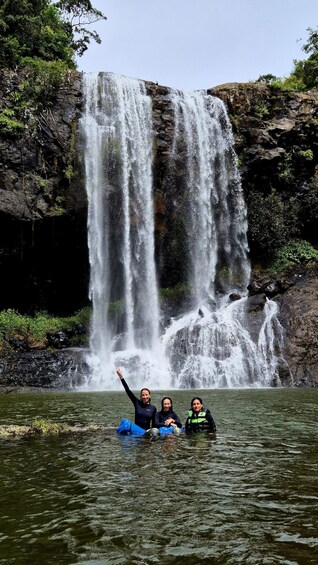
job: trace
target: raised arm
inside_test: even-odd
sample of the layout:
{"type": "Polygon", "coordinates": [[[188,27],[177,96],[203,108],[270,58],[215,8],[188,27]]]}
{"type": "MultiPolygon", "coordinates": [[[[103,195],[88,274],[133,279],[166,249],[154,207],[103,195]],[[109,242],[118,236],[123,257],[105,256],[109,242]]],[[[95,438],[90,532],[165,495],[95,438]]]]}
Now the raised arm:
{"type": "Polygon", "coordinates": [[[128,396],[135,406],[138,401],[138,400],[136,396],[134,394],[130,389],[123,376],[123,374],[120,368],[118,368],[117,367],[116,372],[128,396]]]}

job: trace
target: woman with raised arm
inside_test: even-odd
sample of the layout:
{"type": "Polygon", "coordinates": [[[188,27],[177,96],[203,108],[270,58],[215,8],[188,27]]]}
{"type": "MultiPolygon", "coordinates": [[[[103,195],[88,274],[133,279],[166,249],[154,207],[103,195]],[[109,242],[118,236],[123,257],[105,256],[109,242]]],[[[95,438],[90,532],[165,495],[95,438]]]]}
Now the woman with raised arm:
{"type": "Polygon", "coordinates": [[[198,397],[194,397],[191,402],[191,409],[189,410],[188,417],[185,424],[185,429],[186,433],[199,432],[204,431],[212,433],[216,433],[216,425],[212,415],[209,409],[204,409],[202,399],[198,397]]]}
{"type": "Polygon", "coordinates": [[[121,381],[126,392],[128,396],[134,405],[135,411],[135,424],[141,428],[147,431],[152,427],[155,427],[155,420],[157,411],[155,406],[151,404],[151,391],[147,388],[142,388],[140,392],[140,399],[138,399],[130,389],[123,376],[121,369],[117,367],[116,372],[121,381]]]}

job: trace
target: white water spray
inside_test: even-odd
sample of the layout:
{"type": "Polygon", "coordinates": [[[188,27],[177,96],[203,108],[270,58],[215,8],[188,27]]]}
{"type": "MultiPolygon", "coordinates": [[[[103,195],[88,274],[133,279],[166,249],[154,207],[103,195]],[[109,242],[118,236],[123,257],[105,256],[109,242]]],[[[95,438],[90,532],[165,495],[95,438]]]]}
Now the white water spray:
{"type": "MultiPolygon", "coordinates": [[[[129,381],[137,386],[139,378],[143,384],[151,377],[156,378],[153,364],[160,348],[159,337],[159,311],[156,272],[154,261],[154,236],[152,182],[152,117],[151,98],[146,94],[144,82],[108,73],[84,75],[85,112],[82,119],[82,128],[85,141],[85,169],[88,200],[88,238],[91,270],[90,295],[93,305],[93,313],[91,325],[90,362],[92,368],[91,385],[95,388],[114,388],[112,377],[115,365],[120,364],[126,368],[132,377],[129,381]]],[[[163,386],[158,375],[156,385],[163,386]]]]}
{"type": "Polygon", "coordinates": [[[281,331],[276,316],[276,305],[269,300],[259,316],[258,330],[250,329],[248,298],[244,296],[250,273],[248,257],[246,210],[236,162],[232,132],[225,108],[221,101],[202,92],[171,91],[171,103],[174,115],[174,134],[171,152],[171,171],[175,162],[181,163],[186,204],[183,217],[185,226],[188,272],[187,283],[191,291],[192,311],[173,321],[163,337],[159,339],[159,316],[158,295],[154,257],[154,232],[152,182],[152,117],[151,100],[142,81],[107,73],[84,75],[85,111],[81,122],[85,146],[85,169],[88,200],[88,240],[91,269],[90,294],[93,305],[89,362],[91,369],[89,387],[96,389],[112,389],[119,386],[114,373],[115,365],[123,366],[132,387],[149,386],[154,388],[193,387],[199,388],[218,387],[270,386],[277,371],[281,331]]]}
{"type": "Polygon", "coordinates": [[[175,129],[171,161],[177,159],[181,147],[184,157],[183,167],[187,189],[187,213],[185,217],[189,259],[188,282],[192,295],[193,310],[172,323],[164,337],[164,345],[170,363],[174,386],[201,388],[261,386],[270,386],[276,371],[278,358],[275,354],[273,322],[276,314],[273,307],[265,306],[258,340],[252,339],[246,314],[247,298],[236,299],[245,294],[250,274],[250,267],[248,256],[246,212],[242,189],[236,163],[232,131],[223,102],[202,92],[175,91],[172,95],[175,129]],[[235,302],[228,298],[235,293],[235,302]]]}

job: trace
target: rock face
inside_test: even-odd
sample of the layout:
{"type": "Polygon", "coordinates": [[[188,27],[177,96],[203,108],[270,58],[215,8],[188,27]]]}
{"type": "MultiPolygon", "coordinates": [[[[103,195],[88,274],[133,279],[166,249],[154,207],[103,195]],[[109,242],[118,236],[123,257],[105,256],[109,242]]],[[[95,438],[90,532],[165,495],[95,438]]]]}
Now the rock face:
{"type": "MultiPolygon", "coordinates": [[[[11,137],[0,132],[0,263],[2,287],[0,309],[13,308],[26,313],[42,310],[62,314],[69,314],[87,304],[89,273],[86,226],[87,203],[83,179],[83,144],[80,133],[80,119],[82,110],[81,73],[71,72],[65,78],[54,105],[37,115],[35,123],[21,134],[11,137]]],[[[318,180],[317,126],[318,122],[318,93],[286,93],[262,84],[228,84],[209,89],[208,93],[222,99],[227,108],[233,127],[243,186],[249,209],[249,237],[252,261],[256,261],[261,250],[254,238],[259,218],[251,213],[255,206],[255,194],[265,198],[274,192],[282,206],[282,219],[291,200],[304,209],[296,235],[317,245],[316,217],[310,204],[311,188],[318,180]]],[[[169,176],[169,150],[173,134],[173,115],[168,88],[146,81],[147,92],[152,96],[155,139],[154,146],[154,185],[156,253],[161,287],[171,287],[184,280],[182,227],[179,221],[184,195],[178,171],[174,171],[174,183],[169,176]]],[[[256,297],[250,307],[260,308],[265,296],[278,300],[281,310],[281,320],[286,332],[286,358],[292,370],[295,384],[316,386],[318,382],[317,347],[317,315],[318,301],[316,272],[304,273],[301,277],[293,276],[289,283],[268,279],[264,282],[254,277],[249,292],[256,297]]],[[[22,78],[11,72],[4,72],[0,79],[0,107],[10,110],[10,101],[19,90],[22,78]]],[[[13,373],[6,367],[7,385],[15,382],[14,375],[26,373],[18,367],[15,359],[13,373]]],[[[37,385],[45,375],[35,370],[37,385]]],[[[266,223],[268,233],[272,229],[271,220],[266,223]]],[[[47,365],[43,357],[36,363],[47,365]]],[[[286,237],[287,222],[282,227],[286,237]]],[[[23,384],[31,385],[31,377],[23,384]]],[[[48,386],[55,386],[53,377],[48,386]]],[[[273,223],[277,219],[273,208],[273,223]]]]}
{"type": "Polygon", "coordinates": [[[285,330],[285,357],[287,360],[293,376],[294,382],[297,386],[318,386],[318,275],[317,269],[310,272],[299,273],[295,274],[296,284],[290,287],[286,292],[279,296],[278,301],[280,309],[280,316],[281,322],[285,330]]]}
{"type": "Polygon", "coordinates": [[[273,242],[282,245],[290,238],[297,237],[307,240],[317,247],[318,241],[316,225],[318,210],[318,155],[317,150],[318,92],[284,92],[267,85],[255,84],[231,84],[223,85],[207,90],[210,94],[220,97],[227,107],[233,127],[242,181],[248,208],[249,229],[248,233],[252,258],[257,258],[260,254],[267,255],[273,242]]]}
{"type": "MultiPolygon", "coordinates": [[[[80,73],[69,73],[59,91],[54,106],[35,115],[32,119],[26,119],[25,131],[16,134],[0,133],[0,263],[2,287],[0,309],[15,308],[23,313],[44,310],[68,314],[87,303],[88,265],[86,226],[86,197],[82,179],[81,157],[78,141],[78,128],[82,104],[80,73]]],[[[8,71],[2,73],[0,80],[0,107],[10,113],[12,102],[22,87],[24,77],[8,71]]]]}
{"type": "Polygon", "coordinates": [[[0,363],[0,386],[8,388],[13,387],[27,387],[25,388],[37,387],[43,390],[72,388],[84,384],[88,369],[85,357],[85,350],[77,349],[73,349],[58,351],[44,351],[10,352],[2,352],[0,363]]]}

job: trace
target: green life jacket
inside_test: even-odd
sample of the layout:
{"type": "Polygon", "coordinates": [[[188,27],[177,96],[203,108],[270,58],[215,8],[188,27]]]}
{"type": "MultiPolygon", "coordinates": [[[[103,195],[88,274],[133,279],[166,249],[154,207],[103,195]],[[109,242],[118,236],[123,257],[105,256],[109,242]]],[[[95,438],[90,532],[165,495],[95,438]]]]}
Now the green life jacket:
{"type": "Polygon", "coordinates": [[[206,412],[203,410],[202,410],[197,414],[194,413],[192,409],[188,411],[188,418],[190,421],[192,425],[198,424],[196,425],[201,425],[205,422],[207,422],[206,417],[206,412]]]}

